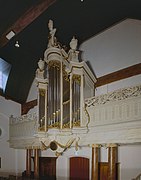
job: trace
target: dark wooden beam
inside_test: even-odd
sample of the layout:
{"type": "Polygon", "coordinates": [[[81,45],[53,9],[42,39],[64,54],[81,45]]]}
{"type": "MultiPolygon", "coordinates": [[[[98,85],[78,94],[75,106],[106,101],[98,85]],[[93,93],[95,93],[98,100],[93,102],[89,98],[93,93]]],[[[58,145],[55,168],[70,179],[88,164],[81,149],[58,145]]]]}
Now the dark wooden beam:
{"type": "Polygon", "coordinates": [[[35,107],[36,105],[37,107],[37,99],[30,101],[21,105],[21,115],[27,114],[29,110],[35,107]]]}
{"type": "Polygon", "coordinates": [[[38,4],[33,6],[29,9],[20,17],[19,18],[13,25],[6,30],[0,38],[0,47],[2,47],[7,44],[9,40],[6,37],[7,34],[11,31],[12,31],[16,34],[18,34],[20,32],[27,26],[31,23],[40,15],[51,5],[57,1],[55,0],[40,0],[38,4]]]}
{"type": "Polygon", "coordinates": [[[141,63],[134,65],[123,69],[109,74],[103,76],[98,78],[97,79],[96,87],[97,87],[107,84],[120,80],[131,77],[136,75],[141,74],[141,63]]]}

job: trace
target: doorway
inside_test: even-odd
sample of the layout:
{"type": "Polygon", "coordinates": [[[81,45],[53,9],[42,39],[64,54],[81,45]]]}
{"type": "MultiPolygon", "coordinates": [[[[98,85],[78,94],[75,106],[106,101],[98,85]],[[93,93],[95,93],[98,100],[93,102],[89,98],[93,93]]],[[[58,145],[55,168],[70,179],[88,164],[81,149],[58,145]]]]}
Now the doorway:
{"type": "Polygon", "coordinates": [[[88,158],[80,157],[71,157],[70,160],[70,180],[77,180],[75,179],[80,180],[89,180],[89,160],[88,158]]]}
{"type": "Polygon", "coordinates": [[[39,157],[39,166],[40,178],[43,179],[47,179],[47,178],[51,180],[56,180],[56,161],[57,157],[39,157]]]}

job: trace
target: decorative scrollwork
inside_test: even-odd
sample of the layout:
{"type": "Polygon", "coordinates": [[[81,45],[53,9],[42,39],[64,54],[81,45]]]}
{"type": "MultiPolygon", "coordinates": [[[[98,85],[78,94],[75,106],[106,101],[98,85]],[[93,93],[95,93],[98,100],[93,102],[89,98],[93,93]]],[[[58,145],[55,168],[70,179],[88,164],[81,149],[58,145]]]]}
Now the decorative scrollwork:
{"type": "Polygon", "coordinates": [[[85,104],[85,106],[84,110],[88,118],[88,121],[86,125],[86,126],[88,130],[88,125],[90,122],[90,116],[87,110],[87,104],[85,104]]]}
{"type": "Polygon", "coordinates": [[[72,80],[76,82],[80,85],[81,83],[81,76],[76,74],[74,74],[72,78],[72,80]]]}
{"type": "Polygon", "coordinates": [[[67,81],[71,80],[69,79],[69,75],[66,71],[66,69],[65,71],[66,67],[63,63],[62,69],[63,73],[63,78],[67,81]]]}
{"type": "Polygon", "coordinates": [[[45,90],[43,89],[39,89],[39,92],[40,96],[45,97],[45,90]]]}
{"type": "Polygon", "coordinates": [[[60,61],[54,60],[53,61],[49,61],[48,64],[48,68],[50,69],[52,67],[58,67],[56,68],[60,69],[61,65],[60,61]]]}
{"type": "Polygon", "coordinates": [[[63,145],[59,143],[57,144],[62,148],[64,148],[63,151],[60,152],[56,151],[56,155],[57,157],[63,154],[63,152],[65,152],[69,147],[70,149],[70,147],[73,143],[75,140],[75,138],[71,139],[65,144],[67,145],[63,145]]]}
{"type": "Polygon", "coordinates": [[[73,138],[69,139],[67,143],[64,145],[54,140],[53,142],[52,140],[48,146],[43,142],[41,140],[41,145],[40,149],[43,150],[47,150],[49,148],[54,151],[56,151],[55,153],[57,157],[63,154],[63,152],[65,152],[69,147],[70,149],[71,144],[72,145],[76,138],[73,138]],[[58,148],[59,147],[63,149],[62,151],[57,151],[58,148]]]}
{"type": "Polygon", "coordinates": [[[128,99],[129,98],[141,96],[141,85],[136,86],[132,87],[131,87],[118,90],[102,95],[98,96],[96,96],[92,98],[87,99],[85,102],[86,103],[88,107],[93,106],[100,104],[105,104],[109,102],[115,101],[128,99]]]}

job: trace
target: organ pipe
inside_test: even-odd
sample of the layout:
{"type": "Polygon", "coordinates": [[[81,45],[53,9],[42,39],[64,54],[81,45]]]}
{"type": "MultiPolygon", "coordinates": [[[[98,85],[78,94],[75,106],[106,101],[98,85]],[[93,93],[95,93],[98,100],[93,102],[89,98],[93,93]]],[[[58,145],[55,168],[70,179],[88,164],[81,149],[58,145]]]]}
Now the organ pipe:
{"type": "Polygon", "coordinates": [[[74,75],[72,79],[73,79],[72,86],[72,118],[73,124],[74,126],[78,124],[80,123],[78,123],[80,120],[80,89],[81,77],[78,75],[74,75]]]}
{"type": "Polygon", "coordinates": [[[56,61],[57,62],[50,62],[48,69],[49,84],[48,85],[48,126],[51,126],[56,127],[60,121],[60,104],[61,106],[60,97],[60,76],[61,78],[60,73],[60,62],[56,61]]]}

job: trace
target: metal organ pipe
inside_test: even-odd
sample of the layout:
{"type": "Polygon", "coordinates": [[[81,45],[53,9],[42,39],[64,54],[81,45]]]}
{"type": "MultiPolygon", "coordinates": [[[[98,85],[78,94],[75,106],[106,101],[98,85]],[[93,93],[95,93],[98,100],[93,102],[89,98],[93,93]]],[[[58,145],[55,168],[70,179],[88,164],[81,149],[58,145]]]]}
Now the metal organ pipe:
{"type": "Polygon", "coordinates": [[[49,64],[48,73],[49,78],[48,95],[48,125],[50,126],[54,126],[52,127],[56,126],[57,122],[61,121],[60,120],[60,116],[59,118],[60,114],[60,62],[56,62],[55,64],[54,62],[49,64]]]}
{"type": "Polygon", "coordinates": [[[53,122],[55,125],[56,119],[55,121],[56,115],[56,70],[54,65],[53,70],[53,78],[54,76],[53,81],[53,96],[54,94],[53,99],[53,122]]]}
{"type": "Polygon", "coordinates": [[[74,124],[75,122],[80,120],[80,83],[78,79],[77,78],[73,78],[72,93],[72,113],[73,111],[72,118],[74,124]]]}

